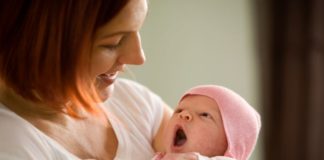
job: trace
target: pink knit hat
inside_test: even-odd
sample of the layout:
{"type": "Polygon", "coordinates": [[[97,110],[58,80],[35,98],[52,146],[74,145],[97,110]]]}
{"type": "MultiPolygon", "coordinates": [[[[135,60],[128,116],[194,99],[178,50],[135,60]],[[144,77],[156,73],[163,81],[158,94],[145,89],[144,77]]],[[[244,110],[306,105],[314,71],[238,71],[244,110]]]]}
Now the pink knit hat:
{"type": "Polygon", "coordinates": [[[221,86],[211,85],[201,85],[190,89],[190,90],[185,93],[181,100],[185,97],[189,95],[201,95],[206,96],[215,100],[219,107],[223,122],[226,136],[227,137],[228,147],[224,155],[225,156],[237,159],[238,160],[247,160],[251,154],[256,144],[258,136],[261,126],[260,116],[256,110],[252,107],[240,96],[236,93],[231,90],[221,86]]]}

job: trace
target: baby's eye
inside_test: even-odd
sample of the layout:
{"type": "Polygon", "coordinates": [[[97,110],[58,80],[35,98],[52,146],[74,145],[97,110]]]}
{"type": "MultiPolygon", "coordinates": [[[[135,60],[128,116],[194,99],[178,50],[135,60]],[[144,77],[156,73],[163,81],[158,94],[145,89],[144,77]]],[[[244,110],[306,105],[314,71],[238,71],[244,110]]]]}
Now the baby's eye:
{"type": "Polygon", "coordinates": [[[177,109],[173,112],[178,113],[182,112],[182,109],[177,109]]]}
{"type": "Polygon", "coordinates": [[[203,112],[199,114],[201,117],[209,118],[213,118],[212,117],[209,113],[205,112],[203,112]]]}

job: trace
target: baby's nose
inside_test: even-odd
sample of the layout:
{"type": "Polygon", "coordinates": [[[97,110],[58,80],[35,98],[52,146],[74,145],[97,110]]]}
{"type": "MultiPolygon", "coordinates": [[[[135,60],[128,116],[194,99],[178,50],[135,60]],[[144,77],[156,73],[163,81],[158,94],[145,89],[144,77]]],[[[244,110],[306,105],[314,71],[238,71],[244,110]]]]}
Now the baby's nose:
{"type": "Polygon", "coordinates": [[[191,121],[192,119],[192,115],[187,111],[185,110],[179,113],[179,118],[184,120],[191,121]]]}

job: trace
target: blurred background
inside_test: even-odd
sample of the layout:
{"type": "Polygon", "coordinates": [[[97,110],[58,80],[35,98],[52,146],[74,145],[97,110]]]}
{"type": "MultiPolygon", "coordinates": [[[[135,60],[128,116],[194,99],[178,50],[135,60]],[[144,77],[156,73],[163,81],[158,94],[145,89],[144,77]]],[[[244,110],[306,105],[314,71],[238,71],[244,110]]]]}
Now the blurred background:
{"type": "Polygon", "coordinates": [[[216,84],[225,86],[237,92],[244,98],[257,110],[262,114],[262,127],[257,146],[250,160],[303,160],[307,159],[314,160],[324,159],[324,138],[323,111],[324,103],[324,59],[323,55],[324,49],[324,24],[322,18],[324,14],[324,4],[319,0],[300,1],[286,0],[186,0],[149,0],[149,12],[145,23],[141,31],[143,47],[146,54],[147,62],[142,66],[130,66],[130,71],[123,76],[137,81],[147,86],[163,98],[171,107],[175,106],[183,93],[188,89],[199,84],[216,84]]]}

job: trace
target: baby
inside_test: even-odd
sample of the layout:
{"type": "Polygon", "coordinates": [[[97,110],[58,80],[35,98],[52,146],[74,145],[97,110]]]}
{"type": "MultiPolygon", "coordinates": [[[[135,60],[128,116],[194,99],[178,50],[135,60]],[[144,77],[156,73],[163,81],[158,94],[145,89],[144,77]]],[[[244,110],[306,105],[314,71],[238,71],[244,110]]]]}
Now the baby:
{"type": "Polygon", "coordinates": [[[252,152],[255,146],[261,126],[260,117],[257,111],[250,106],[243,98],[234,92],[224,87],[213,85],[202,85],[193,88],[186,92],[180,101],[166,128],[164,146],[166,152],[157,154],[154,159],[158,159],[165,160],[174,158],[182,154],[173,154],[176,153],[190,153],[200,160],[227,160],[231,159],[242,160],[247,160],[252,152]]]}

